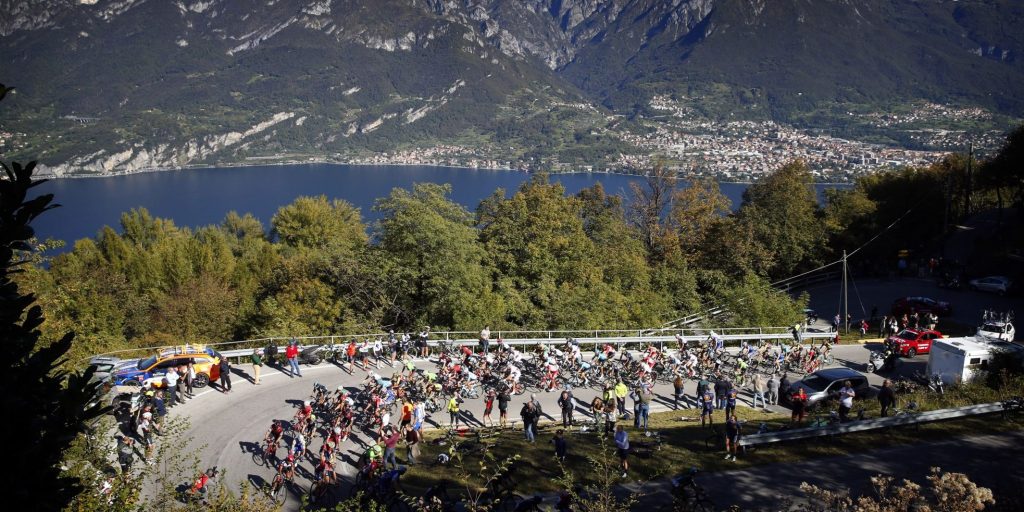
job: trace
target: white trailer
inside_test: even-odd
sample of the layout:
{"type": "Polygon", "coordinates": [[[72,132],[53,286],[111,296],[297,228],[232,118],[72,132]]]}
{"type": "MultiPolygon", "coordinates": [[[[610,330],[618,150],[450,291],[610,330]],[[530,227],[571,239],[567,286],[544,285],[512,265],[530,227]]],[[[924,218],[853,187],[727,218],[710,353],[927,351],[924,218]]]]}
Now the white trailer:
{"type": "Polygon", "coordinates": [[[941,338],[933,341],[927,366],[927,376],[939,375],[945,384],[952,384],[969,381],[976,377],[979,372],[986,371],[994,354],[1000,351],[1008,351],[1015,354],[1019,357],[1024,357],[1024,347],[1015,343],[1003,341],[989,341],[974,337],[941,338]]]}

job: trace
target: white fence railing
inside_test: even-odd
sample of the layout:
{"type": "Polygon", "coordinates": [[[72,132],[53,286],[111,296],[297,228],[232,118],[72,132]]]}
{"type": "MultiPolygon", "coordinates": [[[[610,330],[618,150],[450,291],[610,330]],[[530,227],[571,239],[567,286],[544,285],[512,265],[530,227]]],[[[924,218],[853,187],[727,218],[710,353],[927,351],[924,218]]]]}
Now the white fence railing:
{"type": "MultiPolygon", "coordinates": [[[[596,348],[604,344],[652,344],[673,346],[678,342],[677,336],[689,343],[704,341],[708,339],[710,331],[705,330],[667,329],[641,330],[590,330],[494,331],[490,340],[493,347],[499,338],[505,344],[514,346],[563,343],[569,338],[576,339],[584,349],[596,348]]],[[[273,337],[209,344],[203,344],[229,358],[242,357],[252,353],[253,348],[264,348],[272,344],[282,350],[290,340],[297,340],[301,348],[346,344],[351,340],[378,339],[387,335],[377,334],[288,337],[273,337]]],[[[728,344],[738,344],[743,341],[774,340],[792,339],[791,330],[783,327],[761,328],[727,328],[714,331],[728,344]]],[[[427,343],[431,347],[447,344],[456,346],[467,345],[478,345],[478,332],[456,331],[431,333],[427,343]]],[[[95,356],[112,356],[124,359],[142,357],[164,350],[172,349],[176,346],[162,346],[109,352],[95,356]]],[[[826,339],[834,337],[835,333],[821,332],[802,332],[802,339],[826,339]]]]}

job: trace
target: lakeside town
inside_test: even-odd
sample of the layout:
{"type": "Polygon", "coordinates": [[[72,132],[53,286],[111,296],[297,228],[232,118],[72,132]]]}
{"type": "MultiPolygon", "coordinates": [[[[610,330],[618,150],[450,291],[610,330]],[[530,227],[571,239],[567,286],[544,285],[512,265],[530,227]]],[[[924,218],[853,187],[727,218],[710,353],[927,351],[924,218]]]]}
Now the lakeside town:
{"type": "MultiPolygon", "coordinates": [[[[607,118],[613,128],[604,132],[619,140],[625,149],[609,157],[585,163],[560,161],[557,155],[539,158],[524,155],[522,148],[485,146],[479,147],[445,144],[375,153],[355,152],[320,154],[284,153],[248,156],[238,160],[217,160],[180,166],[174,169],[280,164],[415,165],[527,171],[546,170],[558,173],[593,172],[634,174],[643,172],[659,162],[686,175],[711,177],[724,182],[750,182],[795,159],[803,159],[819,182],[848,183],[860,176],[884,169],[929,165],[951,152],[967,152],[970,147],[978,158],[1001,146],[1004,134],[997,130],[956,130],[935,127],[971,123],[975,126],[992,126],[992,113],[980,108],[961,108],[925,102],[903,112],[848,113],[850,117],[881,132],[901,132],[916,146],[936,149],[914,149],[848,139],[765,120],[714,121],[699,115],[683,101],[657,95],[650,102],[650,110],[664,114],[642,118],[638,122],[646,131],[617,127],[613,114],[607,118]]],[[[24,148],[26,134],[0,129],[0,150],[14,151],[24,148]]],[[[592,105],[580,104],[568,106],[592,110],[592,105]]],[[[140,172],[167,170],[153,167],[140,172]]],[[[113,171],[107,175],[126,174],[113,171]]]]}

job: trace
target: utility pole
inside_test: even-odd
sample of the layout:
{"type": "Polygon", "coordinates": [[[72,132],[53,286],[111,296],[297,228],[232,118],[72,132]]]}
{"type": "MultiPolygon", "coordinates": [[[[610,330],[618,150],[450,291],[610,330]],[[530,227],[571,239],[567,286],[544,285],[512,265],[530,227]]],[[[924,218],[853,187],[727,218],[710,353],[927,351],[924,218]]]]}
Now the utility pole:
{"type": "Polygon", "coordinates": [[[971,199],[973,184],[973,170],[972,166],[973,156],[973,140],[969,144],[969,148],[966,173],[965,196],[965,205],[964,218],[968,217],[971,212],[971,199]]]}
{"type": "Polygon", "coordinates": [[[845,327],[845,334],[849,334],[848,298],[847,275],[848,271],[847,264],[847,255],[846,250],[844,250],[842,259],[843,265],[842,285],[843,301],[843,323],[845,327]]]}

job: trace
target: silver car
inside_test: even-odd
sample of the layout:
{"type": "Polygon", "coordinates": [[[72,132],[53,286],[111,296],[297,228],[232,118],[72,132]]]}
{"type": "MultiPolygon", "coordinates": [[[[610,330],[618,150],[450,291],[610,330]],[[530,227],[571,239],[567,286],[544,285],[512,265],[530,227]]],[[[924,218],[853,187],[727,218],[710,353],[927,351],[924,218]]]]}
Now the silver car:
{"type": "Polygon", "coordinates": [[[989,276],[981,278],[970,280],[969,285],[972,290],[993,292],[1002,295],[1007,293],[1011,287],[1012,281],[1008,278],[1004,276],[989,276]]]}

